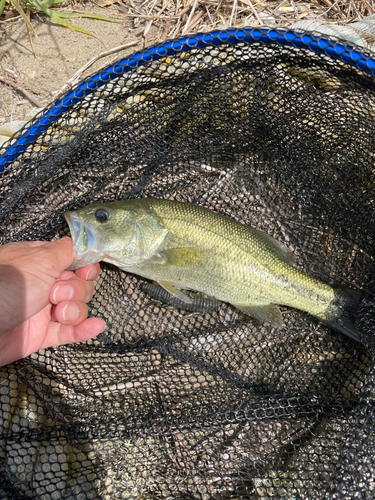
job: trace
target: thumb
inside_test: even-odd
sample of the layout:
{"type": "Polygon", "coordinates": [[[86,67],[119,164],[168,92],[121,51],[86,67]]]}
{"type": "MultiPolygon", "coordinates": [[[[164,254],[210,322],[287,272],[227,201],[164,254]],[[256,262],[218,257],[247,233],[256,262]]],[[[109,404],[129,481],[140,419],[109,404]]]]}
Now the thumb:
{"type": "Polygon", "coordinates": [[[74,258],[72,239],[68,237],[64,237],[60,239],[52,242],[46,243],[40,247],[40,251],[42,254],[46,251],[45,257],[47,261],[53,260],[53,265],[55,269],[59,276],[63,271],[67,269],[72,265],[74,258]]]}

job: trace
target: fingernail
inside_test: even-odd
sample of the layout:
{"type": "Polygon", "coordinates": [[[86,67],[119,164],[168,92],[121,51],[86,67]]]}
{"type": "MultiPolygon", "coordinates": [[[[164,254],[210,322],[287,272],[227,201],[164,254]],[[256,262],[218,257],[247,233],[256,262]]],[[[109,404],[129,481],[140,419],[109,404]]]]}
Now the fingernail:
{"type": "Polygon", "coordinates": [[[62,313],[62,317],[64,321],[69,322],[73,321],[77,319],[80,313],[80,311],[76,304],[69,302],[64,307],[62,313]]]}
{"type": "Polygon", "coordinates": [[[53,300],[56,304],[57,303],[63,300],[68,300],[72,299],[74,292],[73,288],[71,286],[63,285],[58,285],[54,291],[53,296],[53,300]]]}
{"type": "Polygon", "coordinates": [[[95,267],[93,266],[91,266],[87,272],[85,278],[87,280],[93,280],[96,276],[97,272],[95,267]]]}

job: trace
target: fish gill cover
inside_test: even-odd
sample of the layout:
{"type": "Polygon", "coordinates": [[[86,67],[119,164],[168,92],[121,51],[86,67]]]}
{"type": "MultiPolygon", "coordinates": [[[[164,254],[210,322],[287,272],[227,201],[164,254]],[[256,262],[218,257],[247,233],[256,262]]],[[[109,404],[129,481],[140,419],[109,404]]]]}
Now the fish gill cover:
{"type": "Polygon", "coordinates": [[[373,54],[352,45],[319,35],[282,30],[242,29],[199,35],[153,47],[115,64],[77,86],[31,122],[1,150],[0,205],[0,242],[59,238],[69,232],[63,213],[97,202],[150,197],[195,203],[267,233],[294,252],[298,269],[326,283],[345,286],[363,291],[356,327],[363,345],[339,334],[302,311],[281,306],[284,327],[277,329],[249,317],[224,302],[212,311],[193,315],[166,305],[147,293],[146,280],[104,263],[89,312],[106,320],[107,328],[98,338],[84,343],[47,349],[0,369],[0,497],[7,499],[233,499],[371,499],[375,493],[375,400],[373,358],[375,351],[375,268],[374,264],[375,212],[375,95],[373,54]]]}

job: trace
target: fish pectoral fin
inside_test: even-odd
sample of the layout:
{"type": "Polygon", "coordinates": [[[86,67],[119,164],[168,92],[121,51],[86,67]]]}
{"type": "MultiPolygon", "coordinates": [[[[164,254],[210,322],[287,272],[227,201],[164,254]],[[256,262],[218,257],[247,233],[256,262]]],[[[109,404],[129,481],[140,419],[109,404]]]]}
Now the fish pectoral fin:
{"type": "Polygon", "coordinates": [[[188,248],[173,248],[159,252],[157,257],[162,265],[166,265],[185,269],[204,261],[208,259],[207,254],[199,249],[192,248],[186,247],[188,248]]]}
{"type": "Polygon", "coordinates": [[[282,316],[280,311],[278,307],[272,304],[262,305],[233,305],[244,313],[262,322],[265,322],[278,329],[282,324],[282,316]]]}
{"type": "Polygon", "coordinates": [[[157,281],[157,283],[173,296],[177,298],[183,302],[190,304],[194,301],[183,292],[179,289],[169,282],[163,281],[157,281]]]}

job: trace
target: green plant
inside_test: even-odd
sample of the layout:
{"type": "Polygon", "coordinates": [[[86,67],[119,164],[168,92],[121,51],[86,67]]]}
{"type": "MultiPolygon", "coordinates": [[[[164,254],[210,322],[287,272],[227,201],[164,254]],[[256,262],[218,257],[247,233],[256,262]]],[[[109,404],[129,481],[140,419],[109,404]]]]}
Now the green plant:
{"type": "Polygon", "coordinates": [[[0,17],[7,5],[18,12],[25,22],[28,29],[31,45],[32,43],[32,36],[35,32],[29,18],[31,13],[43,13],[61,25],[70,29],[93,36],[98,39],[104,44],[102,40],[94,34],[76,26],[65,20],[79,17],[83,17],[114,22],[123,22],[122,20],[101,16],[96,14],[72,12],[70,13],[62,12],[50,7],[60,3],[67,3],[68,0],[0,0],[0,17]]]}

